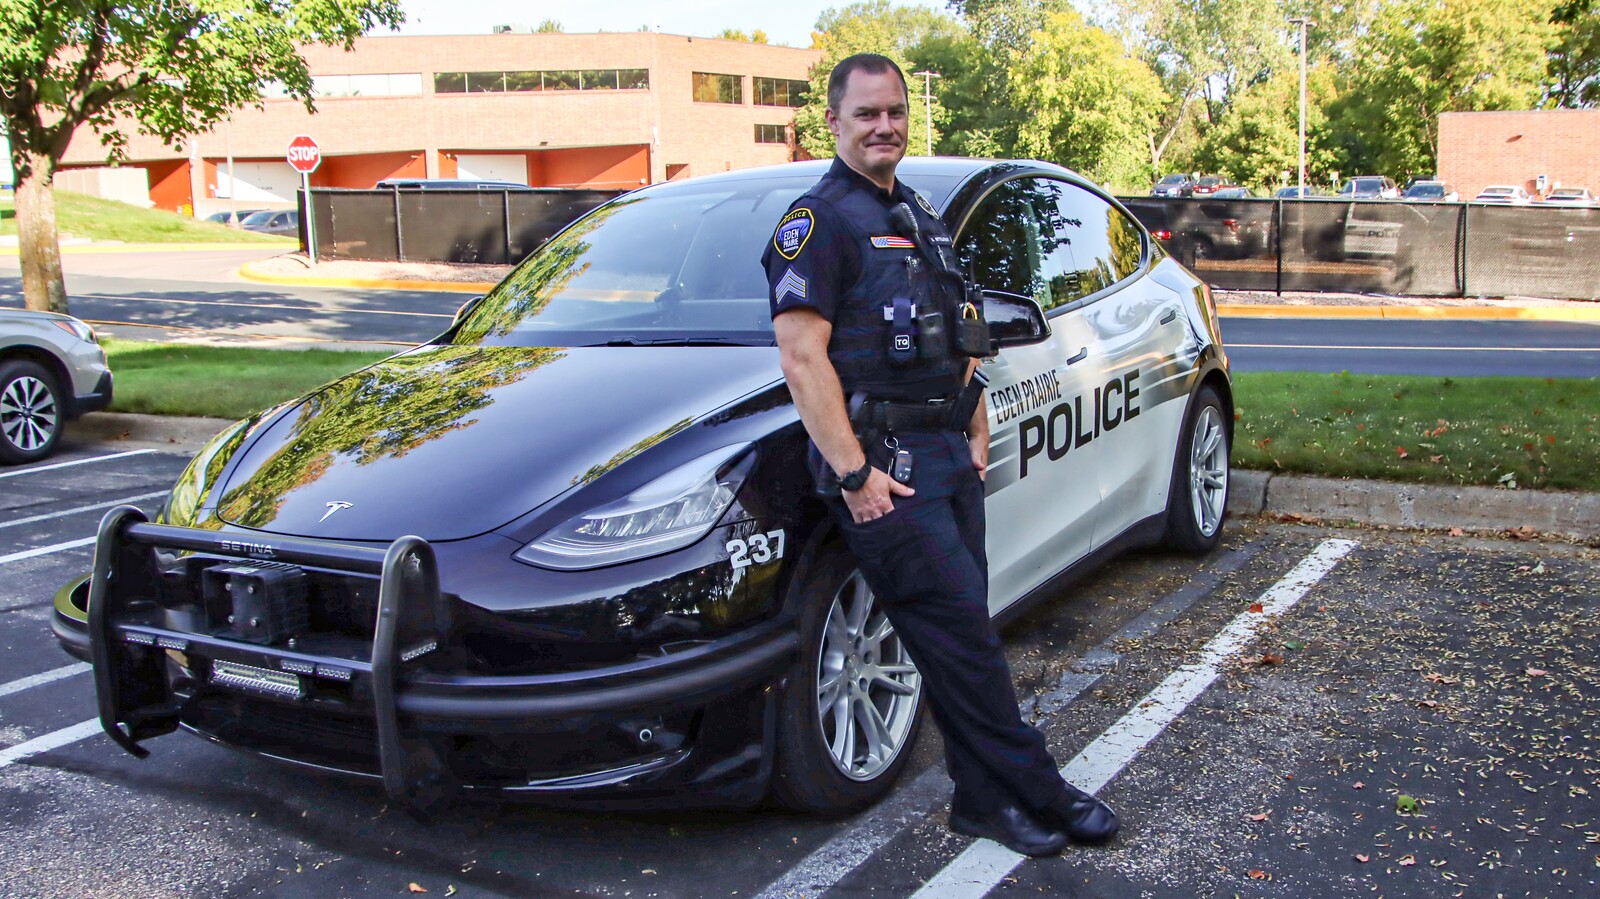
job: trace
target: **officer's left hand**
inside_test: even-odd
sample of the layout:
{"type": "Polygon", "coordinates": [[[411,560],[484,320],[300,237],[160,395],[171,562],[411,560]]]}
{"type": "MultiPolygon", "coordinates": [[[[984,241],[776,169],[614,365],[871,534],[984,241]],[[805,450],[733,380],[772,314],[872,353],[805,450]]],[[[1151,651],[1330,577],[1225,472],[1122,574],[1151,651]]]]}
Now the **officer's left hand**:
{"type": "Polygon", "coordinates": [[[969,448],[973,466],[981,480],[986,480],[987,459],[989,452],[989,444],[988,433],[983,433],[969,438],[969,448]]]}

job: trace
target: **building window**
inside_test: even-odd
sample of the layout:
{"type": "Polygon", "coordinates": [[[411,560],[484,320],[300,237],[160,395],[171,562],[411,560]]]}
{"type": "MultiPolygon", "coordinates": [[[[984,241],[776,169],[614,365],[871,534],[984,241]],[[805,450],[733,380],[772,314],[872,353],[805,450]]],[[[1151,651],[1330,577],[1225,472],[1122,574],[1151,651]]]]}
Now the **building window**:
{"type": "Polygon", "coordinates": [[[787,144],[785,125],[757,124],[754,126],[755,132],[755,142],[766,144],[787,144]]]}
{"type": "Polygon", "coordinates": [[[804,105],[806,92],[809,86],[808,81],[760,77],[753,77],[754,105],[791,107],[796,108],[804,105]]]}
{"type": "MultiPolygon", "coordinates": [[[[420,96],[422,82],[420,73],[404,74],[320,75],[312,78],[312,94],[316,99],[347,97],[420,96]]],[[[272,82],[262,91],[265,99],[285,98],[289,95],[280,83],[272,82]]]]}
{"type": "Polygon", "coordinates": [[[434,76],[436,93],[524,92],[595,90],[649,90],[649,69],[599,69],[595,70],[550,70],[456,73],[438,73],[434,76]]]}
{"type": "Polygon", "coordinates": [[[737,75],[716,74],[695,72],[692,74],[693,94],[693,101],[700,102],[742,104],[742,77],[737,75]]]}

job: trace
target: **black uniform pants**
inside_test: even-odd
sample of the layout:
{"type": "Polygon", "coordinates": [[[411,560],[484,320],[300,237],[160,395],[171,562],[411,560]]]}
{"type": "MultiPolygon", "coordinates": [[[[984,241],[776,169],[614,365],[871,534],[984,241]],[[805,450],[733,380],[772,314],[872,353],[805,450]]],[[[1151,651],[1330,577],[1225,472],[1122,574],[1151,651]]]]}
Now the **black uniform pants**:
{"type": "Polygon", "coordinates": [[[1012,801],[1034,809],[1048,804],[1060,794],[1064,783],[1039,731],[1021,720],[1010,672],[989,616],[983,485],[972,465],[967,439],[956,432],[900,432],[895,437],[914,454],[914,497],[895,497],[891,514],[857,525],[842,499],[830,502],[848,546],[919,671],[933,713],[945,739],[947,764],[959,805],[970,813],[985,814],[1012,801]]]}

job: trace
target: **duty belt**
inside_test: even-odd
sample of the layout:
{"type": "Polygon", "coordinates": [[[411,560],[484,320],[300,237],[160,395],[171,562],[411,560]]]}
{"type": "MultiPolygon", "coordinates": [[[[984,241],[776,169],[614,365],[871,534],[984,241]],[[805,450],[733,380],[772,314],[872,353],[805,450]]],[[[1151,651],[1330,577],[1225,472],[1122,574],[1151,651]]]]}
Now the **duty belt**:
{"type": "Polygon", "coordinates": [[[875,400],[868,397],[860,397],[851,404],[850,419],[857,429],[885,431],[965,431],[972,418],[988,380],[981,371],[975,371],[969,384],[955,395],[921,401],[899,400],[875,400]]]}

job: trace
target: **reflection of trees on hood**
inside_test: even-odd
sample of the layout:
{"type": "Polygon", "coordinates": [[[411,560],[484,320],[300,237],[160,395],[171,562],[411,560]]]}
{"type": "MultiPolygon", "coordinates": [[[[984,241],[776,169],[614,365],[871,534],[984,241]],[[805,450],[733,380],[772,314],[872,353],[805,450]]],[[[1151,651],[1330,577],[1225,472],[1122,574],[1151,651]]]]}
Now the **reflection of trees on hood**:
{"type": "Polygon", "coordinates": [[[348,461],[360,466],[385,458],[397,458],[426,443],[475,422],[469,416],[493,402],[492,392],[565,355],[560,350],[535,348],[442,347],[381,363],[350,375],[313,394],[302,404],[282,445],[219,501],[219,512],[230,521],[255,526],[271,522],[288,493],[314,482],[335,464],[348,461]]]}
{"type": "Polygon", "coordinates": [[[688,417],[673,423],[663,430],[647,437],[622,450],[606,461],[590,468],[585,473],[574,480],[574,484],[591,482],[642,452],[689,427],[693,420],[688,417]]]}
{"type": "Polygon", "coordinates": [[[478,344],[488,338],[508,335],[525,319],[536,317],[551,300],[566,291],[572,281],[587,270],[588,264],[583,258],[592,246],[585,238],[618,211],[638,200],[634,199],[615,202],[588,215],[518,267],[488,295],[453,339],[458,344],[478,344]]]}

